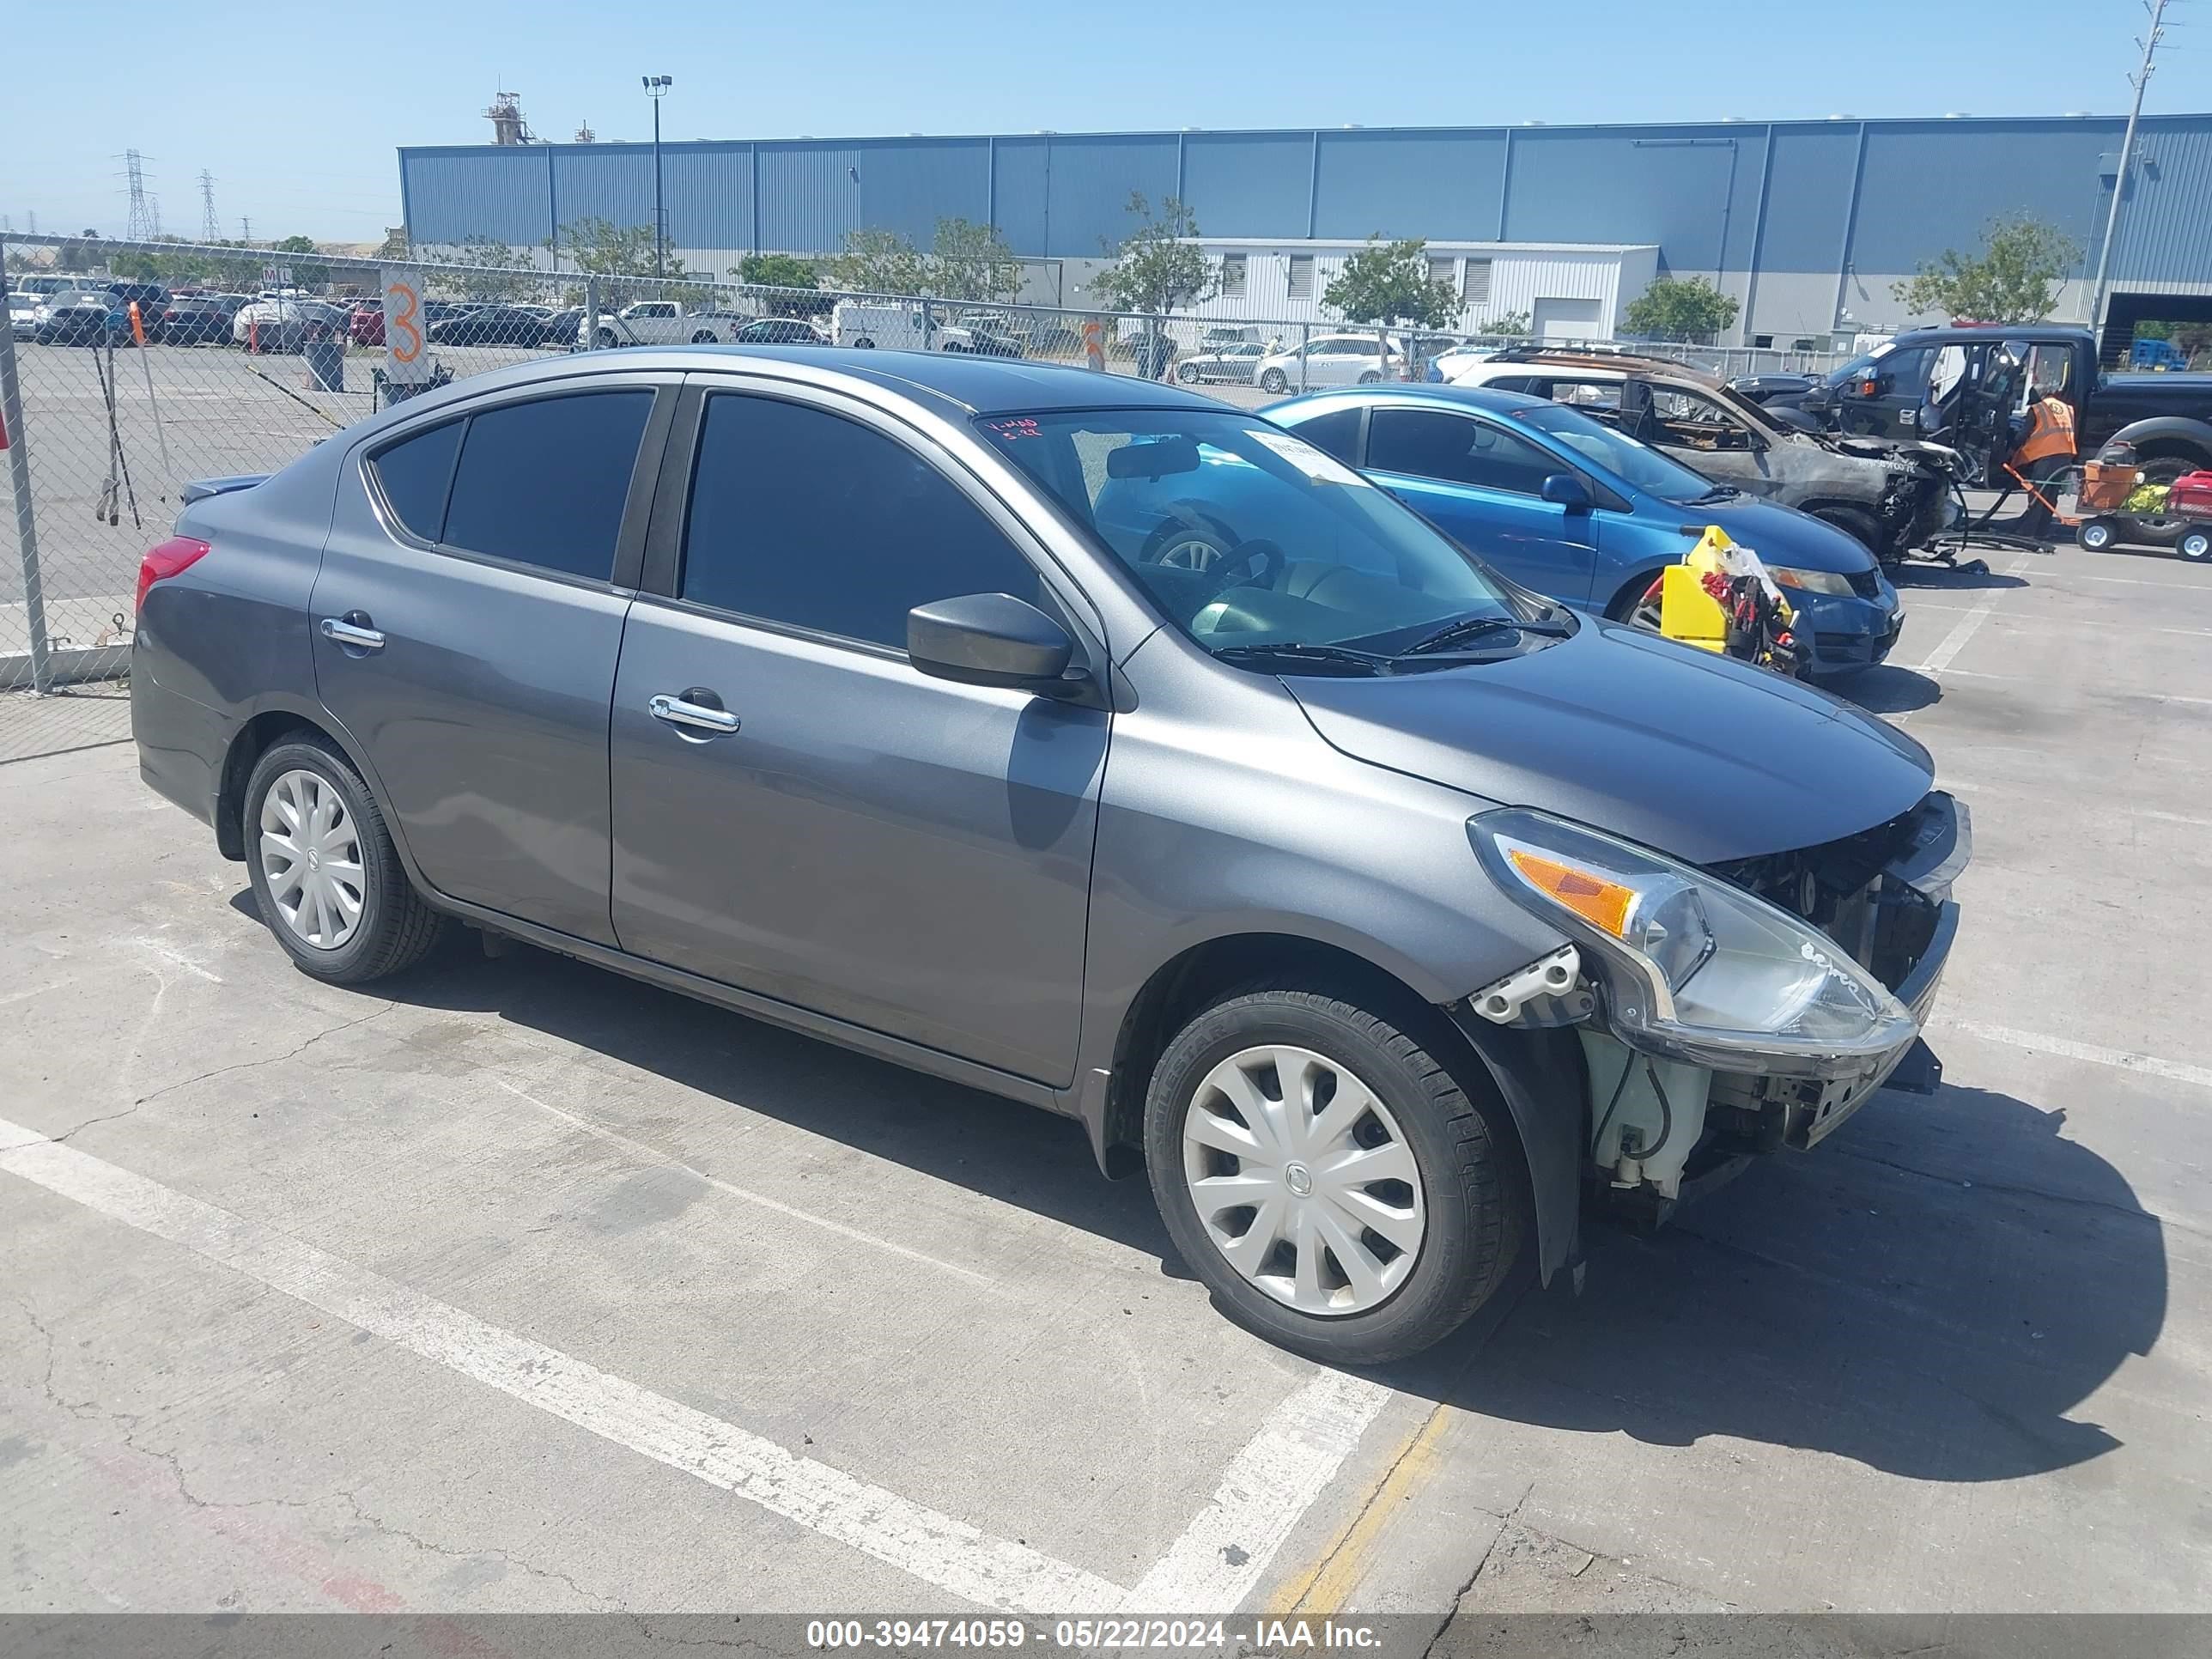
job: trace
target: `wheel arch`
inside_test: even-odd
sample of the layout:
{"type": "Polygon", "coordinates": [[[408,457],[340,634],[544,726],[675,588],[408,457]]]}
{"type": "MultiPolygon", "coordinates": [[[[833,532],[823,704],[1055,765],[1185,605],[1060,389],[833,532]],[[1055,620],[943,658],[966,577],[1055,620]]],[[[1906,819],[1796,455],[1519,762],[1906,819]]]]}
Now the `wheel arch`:
{"type": "Polygon", "coordinates": [[[1530,1200],[1539,1271],[1545,1282],[1571,1255],[1577,1231],[1588,1090],[1579,1042],[1570,1029],[1526,1031],[1498,1027],[1433,1001],[1403,975],[1345,944],[1279,931],[1223,934],[1189,946],[1157,968],[1129,1002],[1116,1031],[1110,1066],[1078,1091],[1077,1108],[1103,1172],[1115,1180],[1142,1172],[1144,1106],[1153,1070],[1174,1035],[1191,1018],[1231,990],[1255,984],[1346,994],[1395,1021],[1448,1065],[1471,1091],[1487,1086],[1504,1100],[1514,1156],[1508,1160],[1530,1200]]]}
{"type": "Polygon", "coordinates": [[[2173,458],[2194,460],[2199,466],[2212,466],[2212,422],[2185,416],[2161,416],[2145,418],[2122,427],[2105,441],[2108,443],[2124,442],[2132,445],[2144,460],[2173,458]]]}
{"type": "Polygon", "coordinates": [[[243,822],[246,787],[260,757],[276,744],[295,735],[320,738],[343,755],[375,796],[394,846],[410,877],[422,890],[428,891],[404,837],[403,828],[390,810],[381,783],[363,751],[328,711],[288,700],[266,702],[240,726],[225,753],[219,777],[214,825],[220,854],[234,863],[246,857],[243,822]]]}

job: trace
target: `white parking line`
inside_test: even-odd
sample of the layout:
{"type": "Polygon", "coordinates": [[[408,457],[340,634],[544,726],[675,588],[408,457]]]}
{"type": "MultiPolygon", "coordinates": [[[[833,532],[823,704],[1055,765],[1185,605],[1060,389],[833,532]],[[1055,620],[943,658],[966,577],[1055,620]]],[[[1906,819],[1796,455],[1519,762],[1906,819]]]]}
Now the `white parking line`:
{"type": "Polygon", "coordinates": [[[2179,591],[2212,593],[2212,585],[2156,581],[2140,579],[2129,579],[2084,574],[2084,580],[2101,583],[2161,588],[2179,591]]]}
{"type": "MultiPolygon", "coordinates": [[[[2179,694],[2157,693],[2123,689],[2103,694],[2116,699],[2146,701],[2188,706],[2212,706],[2212,697],[2198,697],[2179,694]]],[[[1954,678],[1966,678],[2014,683],[2048,684],[2048,677],[1949,669],[1948,672],[1954,678]]],[[[1899,716],[1886,716],[1893,720],[1899,716]]]]}
{"type": "Polygon", "coordinates": [[[1984,1039],[2052,1056],[2085,1061],[2212,1089],[2212,1067],[2163,1060],[2154,1056],[2026,1031],[1998,1024],[1971,1020],[1946,1021],[1953,1028],[1984,1039]]]}
{"type": "Polygon", "coordinates": [[[954,1594],[987,1607],[1027,1613],[1111,1611],[1123,1601],[1124,1590],[1087,1571],[878,1488],[525,1337],[514,1334],[273,1229],[174,1190],[0,1119],[0,1170],[143,1232],[167,1240],[611,1442],[724,1490],[954,1594]]]}
{"type": "Polygon", "coordinates": [[[1257,1584],[1297,1520],[1328,1486],[1394,1392],[1384,1386],[1340,1373],[1323,1372],[1285,1401],[1230,1464],[1212,1500],[1130,1593],[1124,1607],[1128,1613],[1234,1612],[1257,1584]]]}
{"type": "MultiPolygon", "coordinates": [[[[1937,676],[1948,666],[1984,623],[2003,594],[2010,589],[1992,586],[1948,632],[1924,660],[1916,665],[1916,672],[1937,676]]],[[[2014,575],[2027,567],[2034,556],[2024,555],[2002,574],[2014,575]]]]}

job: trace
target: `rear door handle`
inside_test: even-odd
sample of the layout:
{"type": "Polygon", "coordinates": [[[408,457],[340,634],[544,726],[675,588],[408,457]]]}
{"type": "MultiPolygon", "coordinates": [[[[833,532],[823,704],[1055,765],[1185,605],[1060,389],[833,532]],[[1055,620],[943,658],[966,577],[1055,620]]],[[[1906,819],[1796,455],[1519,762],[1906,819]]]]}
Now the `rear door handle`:
{"type": "Polygon", "coordinates": [[[386,641],[381,631],[337,617],[325,617],[320,623],[320,630],[324,637],[343,645],[366,651],[380,650],[386,641]]]}
{"type": "Polygon", "coordinates": [[[689,731],[714,735],[726,735],[740,730],[740,717],[724,709],[669,694],[656,694],[649,698],[647,707],[652,716],[663,722],[689,731]]]}

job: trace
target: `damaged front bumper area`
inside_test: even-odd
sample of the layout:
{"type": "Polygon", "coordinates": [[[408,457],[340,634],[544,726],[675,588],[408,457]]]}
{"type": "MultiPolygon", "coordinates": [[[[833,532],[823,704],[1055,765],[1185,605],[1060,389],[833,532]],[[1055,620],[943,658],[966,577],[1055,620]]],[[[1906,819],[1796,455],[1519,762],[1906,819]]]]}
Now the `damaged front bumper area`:
{"type": "MultiPolygon", "coordinates": [[[[1960,919],[1951,886],[1971,859],[1971,822],[1966,808],[1948,794],[1935,791],[1902,817],[1836,843],[1737,863],[1718,872],[1814,924],[1885,985],[1923,1028],[1936,999],[1960,919]]],[[[1778,1145],[1807,1149],[1830,1133],[1885,1085],[1930,1094],[1941,1082],[1941,1065],[1921,1036],[1888,1053],[1828,1076],[1811,1077],[1725,1071],[1714,1074],[1708,1123],[1716,1132],[1761,1152],[1778,1145]]]]}

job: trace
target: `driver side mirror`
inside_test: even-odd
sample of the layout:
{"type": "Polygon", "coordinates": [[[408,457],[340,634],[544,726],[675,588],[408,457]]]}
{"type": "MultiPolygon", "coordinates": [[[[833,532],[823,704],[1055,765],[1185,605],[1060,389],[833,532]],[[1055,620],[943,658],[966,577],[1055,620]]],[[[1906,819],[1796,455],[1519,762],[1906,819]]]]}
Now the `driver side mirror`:
{"type": "Polygon", "coordinates": [[[1593,502],[1589,489],[1581,477],[1575,474],[1559,472],[1548,475],[1540,486],[1540,496],[1545,501],[1562,507],[1569,514],[1583,514],[1592,511],[1593,502]]]}
{"type": "Polygon", "coordinates": [[[912,608],[908,616],[907,639],[908,658],[916,669],[933,677],[963,684],[1027,690],[1048,696],[1066,696],[1080,690],[1084,683],[1063,678],[1073,655],[1074,641],[1063,627],[1033,605],[1005,593],[978,593],[945,599],[912,608]]]}

